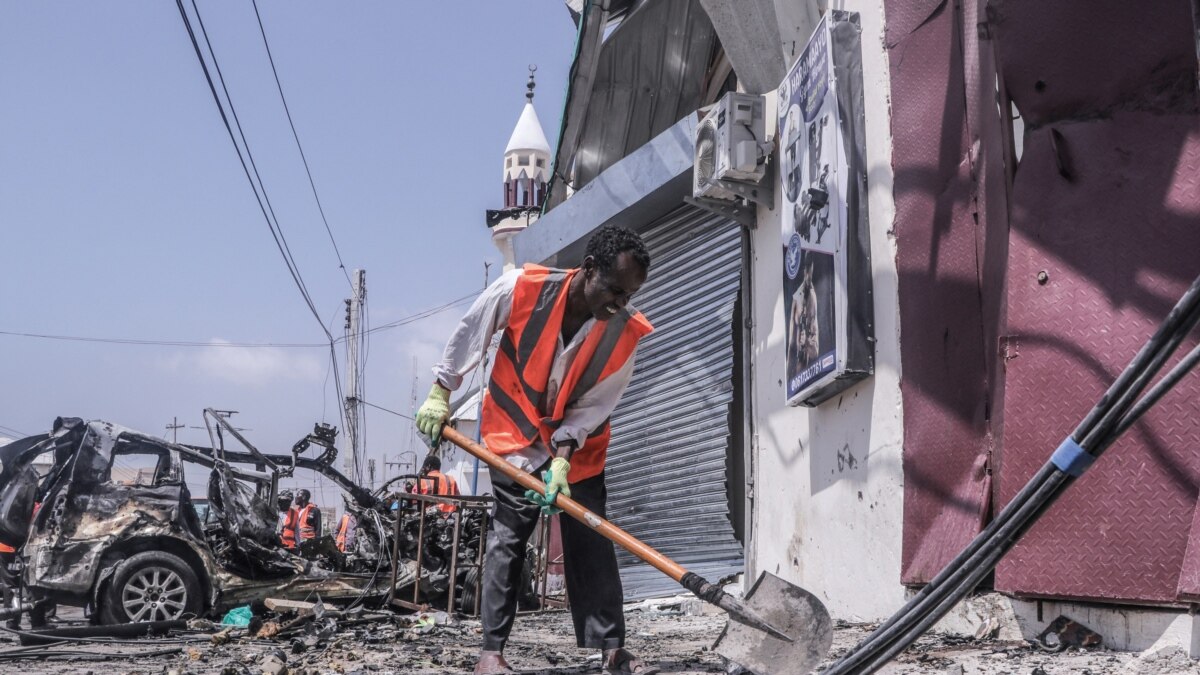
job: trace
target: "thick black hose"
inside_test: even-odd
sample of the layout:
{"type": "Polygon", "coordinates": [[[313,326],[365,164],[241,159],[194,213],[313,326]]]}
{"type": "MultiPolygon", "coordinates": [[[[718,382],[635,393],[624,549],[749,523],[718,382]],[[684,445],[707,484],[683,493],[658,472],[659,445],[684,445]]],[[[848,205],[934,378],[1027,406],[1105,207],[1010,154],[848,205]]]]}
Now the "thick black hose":
{"type": "Polygon", "coordinates": [[[1114,400],[1124,393],[1129,384],[1159,349],[1160,344],[1177,331],[1179,324],[1190,315],[1200,302],[1200,277],[1197,277],[1173,308],[1158,329],[1136,355],[1129,365],[1116,379],[1093,409],[1076,428],[1071,437],[1081,440],[1087,436],[1101,419],[1108,413],[1114,400]]]}
{"type": "Polygon", "coordinates": [[[1030,501],[980,554],[982,558],[973,565],[966,566],[967,573],[961,576],[949,590],[943,593],[937,605],[929,609],[917,623],[892,639],[890,645],[870,662],[854,672],[863,675],[873,672],[887,663],[917,639],[976,587],[981,580],[992,570],[1011,547],[1037,519],[1037,514],[1061,492],[1064,483],[1072,477],[1057,471],[1055,476],[1044,484],[1030,501]]]}
{"type": "MultiPolygon", "coordinates": [[[[1113,440],[1120,436],[1126,431],[1180,381],[1183,377],[1200,363],[1200,345],[1188,354],[1132,408],[1122,417],[1113,433],[1113,440]]],[[[1096,448],[1095,453],[1103,452],[1104,448],[1096,448]]]]}
{"type": "MultiPolygon", "coordinates": [[[[1003,510],[1000,515],[927,585],[887,621],[823,674],[869,673],[886,663],[937,621],[988,574],[1011,547],[1073,481],[1074,477],[1058,471],[1049,461],[1003,510]],[[882,647],[885,651],[862,668],[855,668],[882,647]]],[[[1137,404],[1133,402],[1200,319],[1200,278],[1197,278],[1161,325],[1076,429],[1073,438],[1083,440],[1080,446],[1097,457],[1200,361],[1200,347],[1188,355],[1137,404]]]]}
{"type": "Polygon", "coordinates": [[[1134,405],[1136,397],[1145,389],[1153,378],[1170,358],[1200,319],[1200,303],[1185,316],[1175,332],[1169,334],[1143,369],[1135,378],[1131,386],[1125,391],[1106,416],[1081,440],[1081,444],[1090,451],[1100,446],[1100,439],[1109,439],[1109,443],[1116,438],[1115,430],[1121,417],[1134,405]]]}
{"type": "Polygon", "coordinates": [[[980,534],[927,584],[901,608],[839,661],[822,673],[826,675],[838,675],[865,659],[878,643],[890,639],[890,629],[899,622],[911,620],[910,615],[935,592],[960,568],[994,537],[997,533],[1057,469],[1048,461],[980,534]]]}

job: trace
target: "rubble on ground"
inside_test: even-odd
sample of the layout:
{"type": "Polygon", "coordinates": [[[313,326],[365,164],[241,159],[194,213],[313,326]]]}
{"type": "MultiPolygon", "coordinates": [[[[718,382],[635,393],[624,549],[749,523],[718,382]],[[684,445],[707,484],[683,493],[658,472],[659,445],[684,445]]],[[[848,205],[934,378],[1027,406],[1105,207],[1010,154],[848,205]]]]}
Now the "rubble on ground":
{"type": "MultiPolygon", "coordinates": [[[[401,613],[359,608],[346,612],[329,607],[283,603],[279,613],[260,606],[247,627],[224,626],[212,621],[195,621],[169,636],[112,643],[74,645],[52,644],[34,648],[17,646],[11,636],[0,636],[0,663],[21,655],[19,669],[26,675],[49,673],[101,673],[198,675],[212,673],[223,675],[305,675],[393,673],[420,675],[471,673],[482,637],[478,620],[453,618],[443,612],[401,613]]],[[[1200,665],[1178,649],[1166,648],[1137,653],[1071,648],[1052,654],[1029,642],[930,633],[879,672],[885,675],[928,673],[936,675],[1107,675],[1200,674],[1200,665]]],[[[725,617],[688,597],[627,604],[626,615],[629,649],[673,674],[726,673],[738,671],[709,649],[724,626],[725,617]]],[[[506,655],[519,672],[570,675],[600,672],[598,653],[576,647],[569,612],[555,610],[519,615],[506,655]]],[[[826,665],[868,634],[875,625],[838,622],[833,650],[826,665]]]]}

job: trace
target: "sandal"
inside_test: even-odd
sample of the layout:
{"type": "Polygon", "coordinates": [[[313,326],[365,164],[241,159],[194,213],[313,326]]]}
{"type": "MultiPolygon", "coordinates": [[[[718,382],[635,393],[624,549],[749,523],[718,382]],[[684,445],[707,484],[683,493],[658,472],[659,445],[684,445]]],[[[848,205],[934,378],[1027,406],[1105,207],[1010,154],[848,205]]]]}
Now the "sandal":
{"type": "Polygon", "coordinates": [[[604,667],[605,672],[614,675],[656,675],[661,672],[658,667],[646,664],[624,648],[619,648],[608,654],[605,660],[604,667]]]}

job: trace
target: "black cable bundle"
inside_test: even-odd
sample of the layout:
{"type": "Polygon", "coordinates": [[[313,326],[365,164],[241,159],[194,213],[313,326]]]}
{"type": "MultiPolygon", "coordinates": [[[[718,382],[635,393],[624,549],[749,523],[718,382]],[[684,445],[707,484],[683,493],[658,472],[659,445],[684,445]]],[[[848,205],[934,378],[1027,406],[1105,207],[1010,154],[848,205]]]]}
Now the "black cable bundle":
{"type": "Polygon", "coordinates": [[[820,675],[855,675],[875,672],[916,640],[974,588],[1062,493],[1108,448],[1200,362],[1200,345],[1192,350],[1140,400],[1136,400],[1200,319],[1200,278],[1196,279],[1154,334],[1090,412],[1039,471],[981,533],[926,586],[874,632],[820,675]]]}

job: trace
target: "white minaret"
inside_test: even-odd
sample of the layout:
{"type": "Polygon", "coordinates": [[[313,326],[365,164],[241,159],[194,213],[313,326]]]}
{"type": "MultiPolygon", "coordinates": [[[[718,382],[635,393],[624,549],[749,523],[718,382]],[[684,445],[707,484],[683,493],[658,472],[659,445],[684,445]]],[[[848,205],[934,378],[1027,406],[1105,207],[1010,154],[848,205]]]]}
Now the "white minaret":
{"type": "Polygon", "coordinates": [[[514,268],[515,263],[511,240],[514,235],[524,229],[537,218],[545,197],[550,168],[550,147],[533,105],[536,66],[531,66],[526,95],[527,101],[505,150],[504,157],[504,207],[502,213],[507,212],[508,217],[502,218],[492,229],[493,241],[504,257],[504,272],[514,268]]]}

